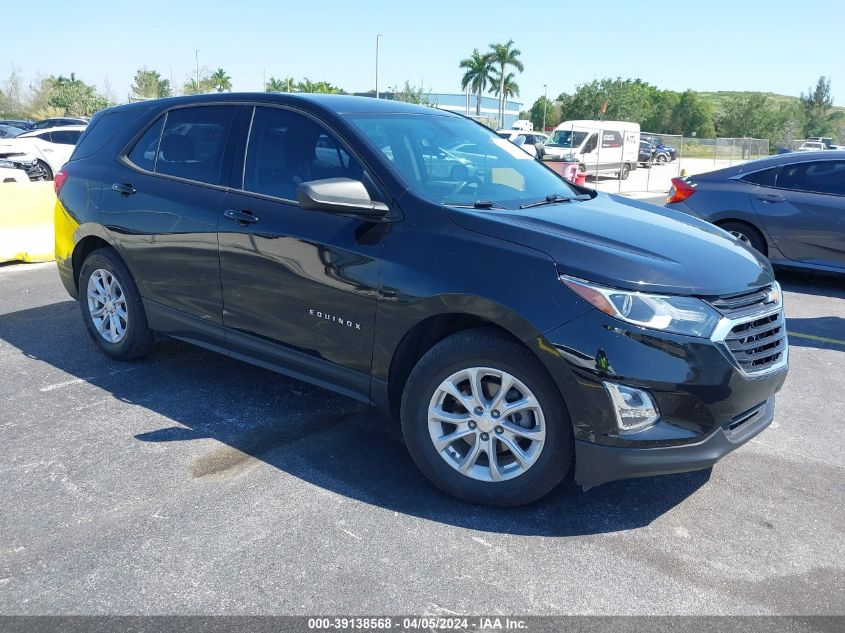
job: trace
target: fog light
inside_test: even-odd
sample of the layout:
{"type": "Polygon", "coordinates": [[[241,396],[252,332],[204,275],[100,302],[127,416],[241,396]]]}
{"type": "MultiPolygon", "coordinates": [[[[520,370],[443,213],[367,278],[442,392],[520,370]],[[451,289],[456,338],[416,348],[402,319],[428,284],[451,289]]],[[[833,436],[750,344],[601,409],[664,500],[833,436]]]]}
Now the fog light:
{"type": "Polygon", "coordinates": [[[648,392],[631,387],[608,382],[603,382],[604,386],[608,393],[612,402],[619,431],[625,433],[639,431],[656,423],[659,418],[659,413],[648,392]]]}

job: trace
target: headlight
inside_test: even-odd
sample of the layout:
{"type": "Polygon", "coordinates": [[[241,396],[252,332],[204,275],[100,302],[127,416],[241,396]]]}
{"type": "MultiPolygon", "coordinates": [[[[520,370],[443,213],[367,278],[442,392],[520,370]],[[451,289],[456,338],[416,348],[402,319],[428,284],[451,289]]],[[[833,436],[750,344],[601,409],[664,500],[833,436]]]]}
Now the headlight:
{"type": "Polygon", "coordinates": [[[651,294],[614,289],[596,285],[577,279],[561,275],[560,279],[569,288],[601,311],[620,320],[642,327],[680,334],[708,338],[722,317],[718,312],[700,299],[693,297],[651,294]]]}

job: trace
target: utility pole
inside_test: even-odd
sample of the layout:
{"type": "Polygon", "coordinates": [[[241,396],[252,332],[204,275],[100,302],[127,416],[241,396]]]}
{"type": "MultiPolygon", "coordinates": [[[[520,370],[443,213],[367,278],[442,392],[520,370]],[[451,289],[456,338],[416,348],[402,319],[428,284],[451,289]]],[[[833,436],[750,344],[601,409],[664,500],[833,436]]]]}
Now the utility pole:
{"type": "Polygon", "coordinates": [[[198,94],[200,91],[199,67],[198,57],[199,49],[195,49],[196,69],[196,88],[198,94]]]}
{"type": "Polygon", "coordinates": [[[544,84],[544,95],[542,127],[541,132],[545,133],[546,121],[546,114],[548,102],[547,97],[547,86],[548,85],[544,84]]]}
{"type": "Polygon", "coordinates": [[[266,72],[266,68],[264,68],[263,71],[263,92],[267,92],[266,72]]]}
{"type": "Polygon", "coordinates": [[[376,39],[376,54],[375,77],[375,95],[376,99],[379,99],[379,64],[380,42],[381,34],[377,34],[376,39]]]}

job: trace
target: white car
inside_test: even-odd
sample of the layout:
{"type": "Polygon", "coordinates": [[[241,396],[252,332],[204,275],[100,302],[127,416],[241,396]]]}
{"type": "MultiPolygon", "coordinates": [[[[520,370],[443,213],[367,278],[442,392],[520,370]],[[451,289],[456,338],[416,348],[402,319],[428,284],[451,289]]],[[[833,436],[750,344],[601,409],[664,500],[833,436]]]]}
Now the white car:
{"type": "Polygon", "coordinates": [[[815,142],[807,141],[800,146],[797,151],[819,151],[827,149],[826,145],[822,142],[815,142]]]}
{"type": "Polygon", "coordinates": [[[26,183],[31,182],[27,174],[24,170],[16,168],[13,163],[4,160],[0,160],[0,183],[17,182],[26,183]]]}
{"type": "Polygon", "coordinates": [[[28,131],[14,138],[0,140],[0,156],[12,152],[25,152],[36,157],[40,166],[47,172],[47,180],[52,180],[54,175],[69,159],[79,138],[87,127],[82,125],[73,125],[28,131]]]}
{"type": "Polygon", "coordinates": [[[495,132],[500,136],[506,138],[520,147],[532,156],[537,157],[536,143],[545,144],[548,139],[548,135],[542,132],[521,130],[522,129],[502,129],[495,132]]]}

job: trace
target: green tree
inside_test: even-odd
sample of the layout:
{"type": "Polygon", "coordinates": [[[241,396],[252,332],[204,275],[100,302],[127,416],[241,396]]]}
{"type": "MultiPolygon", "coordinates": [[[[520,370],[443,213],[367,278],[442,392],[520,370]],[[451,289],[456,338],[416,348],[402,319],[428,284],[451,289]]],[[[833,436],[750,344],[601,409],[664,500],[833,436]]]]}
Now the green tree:
{"type": "Polygon", "coordinates": [[[161,78],[160,74],[156,71],[147,69],[145,67],[138,70],[135,75],[132,90],[133,95],[138,98],[147,98],[151,99],[167,97],[171,96],[172,92],[169,80],[161,78]]]}
{"type": "Polygon", "coordinates": [[[701,138],[711,138],[715,136],[712,108],[696,91],[688,90],[680,95],[679,100],[672,117],[671,133],[680,134],[687,136],[695,136],[701,138]]]}
{"type": "Polygon", "coordinates": [[[401,89],[397,86],[389,87],[389,93],[391,93],[394,100],[410,103],[425,105],[430,105],[430,91],[425,89],[422,85],[418,86],[411,84],[407,79],[401,89]]]}
{"type": "Polygon", "coordinates": [[[459,63],[459,68],[466,69],[461,81],[461,89],[466,91],[468,86],[477,97],[476,110],[476,116],[481,117],[481,105],[483,92],[493,83],[492,72],[493,67],[489,56],[481,53],[476,47],[470,57],[463,60],[459,63]]]}
{"type": "Polygon", "coordinates": [[[674,91],[662,90],[657,90],[654,99],[654,106],[650,115],[640,122],[642,130],[659,133],[670,133],[672,122],[673,114],[679,103],[680,99],[680,94],[674,91]]]}
{"type": "Polygon", "coordinates": [[[222,68],[218,68],[210,77],[209,79],[214,90],[218,92],[224,92],[231,91],[232,85],[230,76],[222,68]]]}
{"type": "Polygon", "coordinates": [[[767,94],[756,92],[739,94],[731,97],[725,103],[722,114],[717,118],[716,132],[717,136],[730,137],[748,137],[768,139],[771,145],[790,144],[795,132],[796,124],[800,117],[800,110],[793,104],[776,104],[767,94]]]}
{"type": "Polygon", "coordinates": [[[327,94],[343,94],[346,92],[338,87],[331,84],[330,82],[324,81],[315,82],[306,77],[296,85],[297,92],[327,94]]]}
{"type": "Polygon", "coordinates": [[[805,137],[818,136],[828,136],[835,128],[835,121],[838,117],[832,118],[830,111],[833,105],[830,80],[824,76],[819,76],[815,88],[810,87],[806,95],[802,92],[800,96],[800,101],[805,120],[804,133],[805,137]]]}
{"type": "Polygon", "coordinates": [[[89,116],[100,110],[110,106],[107,98],[98,92],[94,86],[88,85],[76,77],[74,72],[68,77],[61,76],[48,78],[44,81],[49,94],[47,102],[48,106],[62,110],[66,116],[89,116]]]}
{"type": "Polygon", "coordinates": [[[527,118],[531,121],[535,130],[542,130],[544,119],[544,110],[545,112],[545,123],[546,127],[556,127],[560,122],[560,113],[559,108],[545,97],[541,97],[536,100],[527,114],[527,118]]]}
{"type": "Polygon", "coordinates": [[[619,120],[636,122],[642,125],[653,116],[660,91],[655,87],[639,79],[605,78],[576,86],[576,90],[572,95],[562,94],[559,98],[566,119],[600,119],[619,120]]]}
{"type": "Polygon", "coordinates": [[[504,85],[508,75],[508,69],[513,68],[520,72],[524,71],[524,66],[520,58],[522,52],[518,49],[514,48],[514,41],[510,40],[505,44],[490,44],[490,51],[488,55],[493,68],[497,71],[498,82],[499,108],[499,125],[503,124],[504,119],[505,101],[506,101],[504,85]]]}
{"type": "Polygon", "coordinates": [[[188,80],[183,86],[182,93],[188,95],[205,94],[215,91],[217,87],[210,76],[201,74],[200,79],[198,84],[195,78],[189,78],[188,80]]]}

